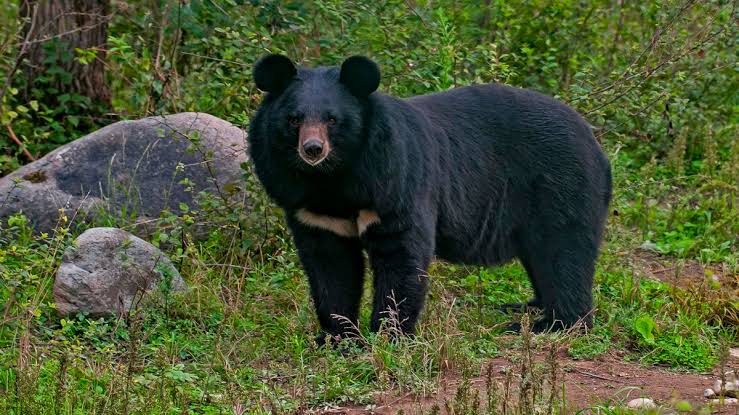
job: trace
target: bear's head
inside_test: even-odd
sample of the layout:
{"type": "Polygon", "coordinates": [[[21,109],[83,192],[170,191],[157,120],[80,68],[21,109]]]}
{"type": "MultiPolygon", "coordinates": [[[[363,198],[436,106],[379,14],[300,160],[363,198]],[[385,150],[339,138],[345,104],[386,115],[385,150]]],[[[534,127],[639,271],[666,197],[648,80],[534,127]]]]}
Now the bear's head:
{"type": "Polygon", "coordinates": [[[354,56],[346,59],[340,67],[299,68],[285,56],[273,54],[261,58],[254,66],[253,75],[257,88],[268,93],[262,103],[263,119],[268,137],[262,138],[270,141],[268,148],[286,160],[288,166],[306,171],[329,172],[350,165],[357,159],[366,133],[365,126],[369,115],[370,96],[378,87],[380,80],[380,72],[376,63],[366,57],[354,56]]]}

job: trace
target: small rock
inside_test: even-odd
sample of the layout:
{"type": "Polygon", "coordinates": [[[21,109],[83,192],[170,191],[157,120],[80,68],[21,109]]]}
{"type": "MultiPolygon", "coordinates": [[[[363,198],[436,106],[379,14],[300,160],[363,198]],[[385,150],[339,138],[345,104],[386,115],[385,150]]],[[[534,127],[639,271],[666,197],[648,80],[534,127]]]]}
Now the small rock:
{"type": "Polygon", "coordinates": [[[645,241],[638,247],[641,249],[647,251],[659,252],[659,247],[654,243],[650,241],[645,241]]]}
{"type": "Polygon", "coordinates": [[[739,348],[730,348],[730,356],[734,358],[739,359],[739,348]]]}
{"type": "Polygon", "coordinates": [[[717,399],[713,399],[709,401],[712,406],[725,405],[736,405],[739,400],[736,398],[721,398],[717,399]]]}
{"type": "Polygon", "coordinates": [[[139,301],[142,294],[151,292],[158,288],[172,292],[186,291],[187,287],[180,275],[166,256],[157,248],[145,241],[120,229],[112,228],[92,228],[81,234],[65,252],[54,283],[54,297],[58,312],[63,316],[73,315],[79,312],[87,313],[90,317],[117,316],[128,312],[134,303],[139,301]]]}
{"type": "Polygon", "coordinates": [[[716,396],[716,392],[712,389],[710,388],[704,389],[703,396],[708,399],[712,398],[716,396]]]}
{"type": "Polygon", "coordinates": [[[619,375],[617,376],[622,377],[629,377],[629,374],[625,372],[621,372],[617,374],[619,375]]]}
{"type": "Polygon", "coordinates": [[[653,400],[648,398],[637,398],[633,399],[627,403],[627,407],[631,409],[655,409],[657,406],[653,400]]]}
{"type": "Polygon", "coordinates": [[[725,373],[725,378],[729,381],[737,381],[737,375],[736,370],[730,370],[725,373]]]}
{"type": "Polygon", "coordinates": [[[723,391],[723,395],[726,396],[737,398],[739,394],[739,381],[727,381],[723,391]]]}
{"type": "Polygon", "coordinates": [[[721,394],[722,392],[723,382],[719,379],[718,379],[714,382],[713,389],[717,394],[721,394]]]}

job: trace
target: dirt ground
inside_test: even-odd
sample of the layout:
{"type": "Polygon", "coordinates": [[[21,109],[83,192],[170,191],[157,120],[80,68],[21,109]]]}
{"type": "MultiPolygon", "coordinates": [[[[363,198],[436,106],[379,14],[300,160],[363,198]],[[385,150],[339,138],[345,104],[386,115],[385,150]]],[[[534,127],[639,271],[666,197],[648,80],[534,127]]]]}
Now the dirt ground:
{"type": "MultiPolygon", "coordinates": [[[[672,371],[661,368],[643,366],[635,362],[626,362],[619,356],[605,356],[593,361],[577,361],[562,354],[558,359],[565,376],[564,381],[568,405],[567,412],[574,413],[580,410],[607,403],[615,405],[623,405],[631,399],[642,397],[652,398],[658,405],[667,405],[678,400],[685,400],[691,403],[694,409],[705,407],[708,401],[702,396],[705,389],[711,387],[719,375],[718,367],[713,373],[698,374],[672,371]]],[[[435,403],[443,410],[445,401],[452,401],[461,380],[453,375],[441,380],[439,389],[435,395],[425,397],[391,391],[375,395],[375,405],[363,407],[343,407],[325,408],[315,412],[321,414],[396,414],[401,410],[406,414],[428,413],[435,403]]],[[[504,358],[498,358],[491,361],[494,376],[499,381],[503,381],[505,369],[510,366],[514,369],[518,366],[504,358]]],[[[739,414],[739,405],[728,405],[721,408],[714,408],[714,414],[739,414]]],[[[473,386],[483,395],[486,381],[484,376],[470,378],[473,386]]],[[[739,370],[739,349],[734,349],[727,370],[739,370]]]]}
{"type": "Polygon", "coordinates": [[[734,294],[739,294],[739,274],[730,272],[727,264],[713,264],[706,267],[695,260],[677,260],[659,255],[653,252],[645,250],[640,250],[635,253],[629,253],[637,274],[645,278],[656,279],[666,283],[675,285],[681,288],[700,289],[710,289],[706,285],[713,281],[721,283],[721,290],[734,290],[734,294]]]}

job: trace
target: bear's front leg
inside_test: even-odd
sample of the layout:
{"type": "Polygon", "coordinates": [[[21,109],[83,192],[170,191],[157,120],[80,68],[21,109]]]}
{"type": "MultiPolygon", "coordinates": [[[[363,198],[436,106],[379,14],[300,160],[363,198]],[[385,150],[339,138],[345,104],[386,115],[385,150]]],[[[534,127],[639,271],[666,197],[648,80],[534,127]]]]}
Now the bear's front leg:
{"type": "Polygon", "coordinates": [[[432,235],[418,226],[402,232],[393,231],[381,224],[369,228],[363,239],[369,254],[374,277],[374,298],[371,319],[371,330],[376,333],[385,321],[392,327],[398,327],[403,334],[413,334],[420,313],[423,307],[428,287],[428,278],[427,271],[433,254],[432,235]]]}
{"type": "Polygon", "coordinates": [[[297,220],[292,215],[288,215],[288,224],[292,233],[300,258],[309,281],[311,293],[319,322],[323,331],[316,339],[319,345],[324,344],[326,335],[341,338],[349,338],[357,335],[359,309],[363,286],[364,270],[364,261],[361,244],[357,237],[340,236],[328,230],[305,225],[297,220]]]}

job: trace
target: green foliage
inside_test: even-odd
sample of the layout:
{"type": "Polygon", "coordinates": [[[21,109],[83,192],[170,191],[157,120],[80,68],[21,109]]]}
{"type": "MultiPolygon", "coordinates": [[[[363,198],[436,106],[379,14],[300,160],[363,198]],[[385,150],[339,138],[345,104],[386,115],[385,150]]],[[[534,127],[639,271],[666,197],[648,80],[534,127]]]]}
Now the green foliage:
{"type": "MultiPolygon", "coordinates": [[[[6,173],[28,159],[20,154],[21,148],[8,140],[9,131],[5,130],[10,127],[30,154],[38,156],[49,152],[60,145],[64,144],[79,136],[80,132],[87,132],[101,126],[101,120],[93,117],[105,110],[100,103],[95,103],[88,97],[79,94],[62,92],[56,85],[68,85],[74,82],[73,75],[66,70],[64,65],[76,58],[85,63],[85,56],[89,59],[90,51],[78,50],[79,57],[63,42],[58,39],[52,39],[43,44],[45,72],[30,80],[15,71],[15,77],[7,79],[0,77],[0,82],[4,82],[7,88],[0,104],[0,124],[5,127],[0,138],[0,173],[6,173]]],[[[9,67],[5,69],[11,73],[16,64],[8,62],[9,67]]]]}
{"type": "MultiPolygon", "coordinates": [[[[592,359],[614,348],[617,348],[613,343],[609,333],[604,334],[592,333],[577,338],[572,341],[568,350],[568,354],[574,358],[583,360],[592,359]]],[[[596,320],[596,327],[600,327],[601,322],[596,320]]],[[[596,328],[596,331],[608,331],[596,328]]]]}
{"type": "MultiPolygon", "coordinates": [[[[736,255],[739,231],[739,211],[736,207],[739,193],[735,176],[729,172],[729,166],[733,161],[728,160],[724,170],[709,175],[701,172],[702,163],[696,163],[692,171],[679,174],[667,166],[649,163],[636,170],[624,170],[616,198],[629,201],[619,212],[624,215],[626,223],[639,229],[645,248],[664,254],[670,254],[682,257],[699,257],[704,263],[721,262],[736,255]]],[[[615,168],[623,169],[633,163],[627,155],[621,155],[619,160],[614,163],[615,168]]]]}
{"type": "MultiPolygon", "coordinates": [[[[403,96],[429,92],[472,83],[497,81],[556,94],[582,111],[598,129],[603,140],[624,145],[639,165],[655,156],[664,158],[682,136],[685,140],[687,166],[702,159],[701,140],[711,131],[715,131],[719,159],[736,133],[731,105],[737,84],[733,71],[732,5],[718,1],[684,3],[668,0],[660,2],[627,2],[615,6],[609,1],[490,1],[481,6],[478,2],[425,1],[410,3],[400,0],[362,2],[330,0],[241,2],[229,0],[217,5],[208,1],[162,2],[131,0],[120,5],[110,26],[106,60],[108,80],[113,93],[113,113],[122,118],[192,110],[207,111],[243,126],[255,108],[258,96],[249,78],[252,63],[266,51],[286,53],[303,64],[336,64],[352,53],[370,54],[383,67],[383,90],[403,96]]],[[[57,95],[43,87],[70,76],[52,61],[91,62],[93,50],[76,50],[74,56],[53,54],[46,74],[35,81],[31,98],[38,110],[14,94],[27,81],[17,74],[10,82],[14,88],[3,99],[4,125],[12,121],[22,141],[36,154],[41,154],[108,121],[86,119],[92,104],[83,97],[57,95]]],[[[21,42],[20,25],[9,24],[4,34],[12,43],[0,53],[4,67],[10,67],[21,42]]],[[[5,156],[4,172],[18,165],[18,149],[0,134],[0,153],[5,156]]],[[[9,5],[3,16],[16,15],[15,6],[9,5]]],[[[64,50],[49,42],[46,47],[51,51],[64,50]]]]}
{"type": "Polygon", "coordinates": [[[655,336],[654,332],[656,327],[654,320],[650,317],[645,315],[637,318],[634,323],[634,328],[641,336],[641,340],[648,344],[654,344],[655,340],[655,336]]]}

